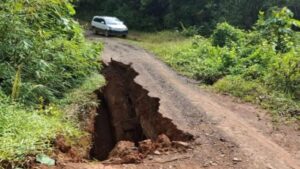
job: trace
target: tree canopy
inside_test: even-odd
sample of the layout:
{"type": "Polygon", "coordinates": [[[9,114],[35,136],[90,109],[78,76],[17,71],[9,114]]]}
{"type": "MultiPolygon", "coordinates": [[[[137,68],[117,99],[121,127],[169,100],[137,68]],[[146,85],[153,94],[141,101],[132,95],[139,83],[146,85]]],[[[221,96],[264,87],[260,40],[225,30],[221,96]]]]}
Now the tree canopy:
{"type": "Polygon", "coordinates": [[[178,0],[80,0],[77,2],[78,18],[88,20],[94,15],[114,15],[122,19],[133,29],[146,30],[162,30],[160,29],[179,27],[181,22],[187,26],[197,25],[202,33],[205,34],[211,33],[212,27],[215,27],[218,22],[226,21],[231,24],[243,28],[251,28],[254,23],[256,22],[259,11],[265,11],[271,7],[276,6],[281,7],[286,6],[294,12],[296,18],[300,18],[300,4],[298,0],[251,0],[253,1],[245,0],[228,0],[224,1],[220,0],[184,0],[186,1],[178,0]]]}

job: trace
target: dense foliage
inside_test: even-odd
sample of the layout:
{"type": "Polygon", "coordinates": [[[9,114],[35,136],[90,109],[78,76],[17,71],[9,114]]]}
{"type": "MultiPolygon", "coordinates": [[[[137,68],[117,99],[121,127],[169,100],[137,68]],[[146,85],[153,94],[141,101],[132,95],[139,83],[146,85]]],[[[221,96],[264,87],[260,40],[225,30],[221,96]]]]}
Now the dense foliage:
{"type": "MultiPolygon", "coordinates": [[[[300,21],[293,19],[293,13],[287,8],[275,8],[266,14],[261,13],[257,22],[252,31],[247,31],[236,28],[225,22],[218,24],[210,38],[206,38],[199,36],[185,40],[178,38],[183,35],[174,33],[177,39],[164,41],[165,44],[154,44],[148,39],[144,40],[143,45],[158,54],[164,61],[183,74],[194,78],[207,85],[211,85],[219,91],[228,93],[240,97],[244,100],[260,104],[264,107],[275,111],[277,115],[299,117],[300,113],[300,61],[299,40],[299,33],[293,31],[292,27],[300,27],[300,21]]],[[[164,35],[158,35],[159,41],[162,42],[164,35]]]]}
{"type": "Polygon", "coordinates": [[[39,102],[40,96],[47,102],[62,97],[64,92],[80,83],[84,77],[97,69],[96,55],[100,49],[94,45],[85,43],[83,33],[79,25],[71,17],[75,12],[71,4],[66,0],[36,0],[34,1],[20,0],[1,1],[0,8],[0,36],[1,40],[0,45],[0,86],[4,92],[8,95],[12,94],[13,97],[19,97],[14,99],[22,100],[28,102],[39,102]]]}
{"type": "MultiPolygon", "coordinates": [[[[97,72],[99,63],[97,61],[101,45],[92,44],[85,41],[83,31],[78,23],[71,18],[76,13],[69,0],[2,0],[0,4],[0,114],[0,168],[15,168],[22,165],[28,155],[33,156],[37,154],[46,154],[51,150],[53,141],[58,134],[62,134],[68,138],[78,137],[81,133],[78,128],[74,123],[76,119],[66,115],[64,111],[64,104],[71,104],[73,98],[64,98],[65,95],[79,86],[87,79],[92,79],[87,82],[90,84],[76,90],[86,90],[90,92],[103,83],[103,79],[99,75],[95,76],[94,72],[97,72]],[[59,101],[62,98],[69,101],[59,101]]],[[[85,93],[80,93],[81,98],[89,101],[85,93]]]]}
{"type": "Polygon", "coordinates": [[[168,28],[181,27],[180,21],[181,22],[188,27],[189,26],[197,25],[198,31],[203,34],[210,34],[215,25],[220,22],[226,21],[233,25],[245,28],[249,28],[254,24],[257,19],[257,16],[260,10],[265,10],[274,6],[287,6],[295,13],[296,18],[300,18],[300,5],[299,0],[251,0],[253,1],[245,0],[228,0],[224,1],[220,0],[160,0],[80,0],[77,4],[78,8],[78,17],[87,21],[89,21],[93,15],[114,15],[124,20],[131,28],[143,30],[156,30],[168,28]]]}

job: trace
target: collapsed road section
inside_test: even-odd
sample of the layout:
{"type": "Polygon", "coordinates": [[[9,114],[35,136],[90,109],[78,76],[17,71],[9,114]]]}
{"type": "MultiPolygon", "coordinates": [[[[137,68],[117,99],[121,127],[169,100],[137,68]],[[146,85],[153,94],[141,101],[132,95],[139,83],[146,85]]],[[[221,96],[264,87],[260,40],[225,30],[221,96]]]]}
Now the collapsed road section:
{"type": "Polygon", "coordinates": [[[103,71],[107,84],[99,91],[98,96],[101,101],[101,106],[99,107],[98,114],[95,120],[95,126],[94,143],[91,152],[91,157],[101,160],[107,159],[108,155],[118,142],[123,141],[129,141],[135,143],[136,147],[142,141],[146,139],[156,140],[161,134],[166,135],[171,141],[188,141],[193,140],[193,136],[186,132],[179,130],[172,122],[172,120],[164,117],[158,112],[160,104],[160,99],[151,97],[148,95],[148,91],[138,84],[134,80],[138,74],[130,65],[126,65],[112,60],[109,64],[104,66],[103,71]]]}

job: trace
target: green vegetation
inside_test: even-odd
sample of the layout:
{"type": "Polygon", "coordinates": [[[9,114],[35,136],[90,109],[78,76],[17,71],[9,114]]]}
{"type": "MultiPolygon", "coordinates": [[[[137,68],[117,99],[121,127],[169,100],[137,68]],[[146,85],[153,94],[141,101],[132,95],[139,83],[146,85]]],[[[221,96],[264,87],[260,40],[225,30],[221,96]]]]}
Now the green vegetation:
{"type": "Polygon", "coordinates": [[[69,0],[2,0],[0,4],[0,156],[0,167],[11,168],[24,167],[27,156],[49,157],[53,148],[53,141],[57,135],[64,135],[68,141],[75,140],[84,135],[80,128],[79,113],[88,107],[98,105],[92,92],[100,88],[104,83],[103,77],[98,74],[100,67],[98,56],[102,49],[102,44],[96,44],[86,41],[81,27],[72,17],[76,14],[72,4],[76,4],[79,11],[77,17],[89,22],[93,15],[114,15],[126,21],[130,27],[140,30],[148,30],[179,29],[182,31],[165,31],[158,33],[133,34],[130,38],[157,54],[162,60],[181,73],[211,86],[218,91],[231,94],[247,101],[256,103],[265,108],[273,110],[275,116],[299,118],[300,110],[300,33],[295,32],[300,28],[300,21],[292,18],[300,18],[300,5],[297,0],[256,0],[252,1],[244,0],[237,1],[233,0],[224,1],[214,0],[207,1],[185,0],[81,0],[77,1],[69,0]],[[279,8],[287,5],[292,11],[287,8],[279,8]]]}
{"type": "Polygon", "coordinates": [[[26,0],[20,0],[16,1],[8,1],[0,3],[0,34],[1,38],[0,49],[1,60],[0,65],[0,86],[4,92],[8,95],[12,93],[12,97],[20,96],[17,98],[13,98],[23,102],[38,103],[41,96],[46,102],[50,102],[55,99],[63,97],[63,93],[76,86],[91,72],[97,71],[97,60],[96,56],[100,49],[98,45],[86,43],[80,26],[71,17],[75,12],[70,3],[66,0],[57,0],[53,1],[39,0],[29,2],[26,0]],[[19,85],[20,81],[23,85],[19,85]]]}
{"type": "Polygon", "coordinates": [[[131,29],[147,31],[148,30],[158,30],[180,28],[184,25],[189,29],[205,35],[211,34],[217,23],[226,21],[232,25],[247,29],[251,28],[256,21],[259,11],[265,11],[271,7],[276,6],[282,7],[285,6],[289,7],[295,14],[296,18],[300,18],[300,5],[299,0],[251,0],[253,1],[245,0],[228,0],[224,1],[218,0],[157,0],[79,0],[76,4],[78,12],[77,17],[83,20],[90,21],[93,15],[114,15],[125,21],[131,29]]]}
{"type": "Polygon", "coordinates": [[[52,106],[49,106],[46,110],[41,110],[31,109],[22,105],[15,103],[11,103],[10,99],[2,95],[0,105],[0,156],[1,162],[9,161],[11,163],[16,163],[13,165],[20,165],[25,160],[27,155],[32,155],[40,153],[47,153],[51,150],[52,142],[58,134],[62,134],[69,138],[74,138],[78,137],[81,133],[75,126],[72,121],[65,119],[63,111],[52,106]]]}
{"type": "Polygon", "coordinates": [[[251,31],[247,31],[236,28],[225,22],[218,24],[210,38],[205,38],[198,35],[194,37],[185,37],[185,33],[173,32],[148,33],[139,36],[133,35],[132,39],[138,41],[138,43],[157,54],[160,58],[172,67],[184,75],[194,78],[200,81],[204,84],[214,86],[212,87],[221,92],[228,93],[241,98],[246,101],[252,102],[273,111],[276,116],[299,118],[300,113],[300,67],[299,34],[292,29],[292,26],[296,27],[300,26],[299,21],[292,18],[293,16],[292,12],[286,8],[274,8],[266,14],[261,13],[257,22],[251,31]]]}
{"type": "Polygon", "coordinates": [[[104,83],[103,79],[100,75],[96,75],[99,69],[98,55],[102,48],[101,44],[93,44],[85,41],[83,31],[78,23],[71,18],[76,13],[69,0],[5,0],[0,3],[0,36],[1,40],[0,45],[0,168],[7,163],[11,164],[13,168],[22,165],[28,155],[34,156],[40,153],[48,154],[52,147],[53,141],[57,135],[63,135],[70,139],[77,138],[83,134],[78,127],[76,116],[69,116],[66,111],[70,105],[78,103],[78,99],[84,100],[80,104],[87,104],[93,100],[89,98],[87,92],[91,93],[104,83]]]}
{"type": "Polygon", "coordinates": [[[81,86],[79,87],[74,89],[70,92],[65,95],[64,99],[58,101],[62,105],[70,105],[75,104],[81,106],[97,105],[99,103],[95,103],[95,100],[91,94],[92,93],[96,90],[101,88],[104,84],[105,86],[105,80],[103,76],[98,73],[92,73],[91,76],[84,80],[81,86]]]}

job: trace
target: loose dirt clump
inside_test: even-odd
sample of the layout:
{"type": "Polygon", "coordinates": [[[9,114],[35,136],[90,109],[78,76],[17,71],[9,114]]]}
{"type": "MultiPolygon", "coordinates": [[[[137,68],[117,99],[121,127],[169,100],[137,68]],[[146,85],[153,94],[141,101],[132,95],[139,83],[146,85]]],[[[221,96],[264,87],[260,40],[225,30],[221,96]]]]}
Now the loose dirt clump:
{"type": "Polygon", "coordinates": [[[139,163],[142,161],[143,157],[143,155],[139,152],[137,146],[136,148],[135,143],[128,141],[121,141],[119,142],[118,142],[114,149],[110,152],[108,161],[112,163],[121,164],[135,163],[139,163]]]}
{"type": "Polygon", "coordinates": [[[103,163],[110,164],[121,164],[136,163],[140,163],[149,155],[160,155],[164,153],[171,152],[178,152],[189,147],[189,143],[185,142],[173,141],[172,143],[171,140],[164,134],[160,134],[157,139],[153,141],[150,139],[144,140],[139,142],[137,146],[136,146],[134,142],[126,141],[122,141],[118,142],[116,146],[114,148],[110,153],[108,159],[103,163]]]}

